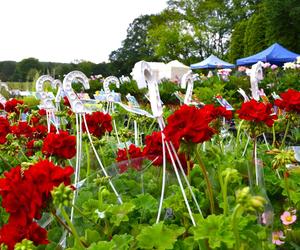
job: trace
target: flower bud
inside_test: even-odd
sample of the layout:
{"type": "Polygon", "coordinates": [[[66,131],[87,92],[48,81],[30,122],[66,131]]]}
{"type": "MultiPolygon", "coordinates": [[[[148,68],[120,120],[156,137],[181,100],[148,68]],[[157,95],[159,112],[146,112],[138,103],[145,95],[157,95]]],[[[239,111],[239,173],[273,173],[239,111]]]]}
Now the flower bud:
{"type": "Polygon", "coordinates": [[[247,187],[242,188],[244,189],[238,190],[237,189],[236,196],[237,203],[241,203],[239,204],[243,205],[246,203],[247,203],[248,200],[250,195],[250,189],[251,188],[247,187]]]}
{"type": "Polygon", "coordinates": [[[22,242],[17,243],[14,248],[14,250],[32,250],[36,249],[36,248],[33,243],[32,241],[25,239],[23,239],[22,242]]]}
{"type": "Polygon", "coordinates": [[[0,245],[0,250],[7,250],[9,248],[3,243],[1,244],[0,245]]]}
{"type": "Polygon", "coordinates": [[[262,210],[264,207],[264,203],[265,205],[266,201],[263,197],[259,196],[253,196],[250,200],[250,204],[248,205],[252,206],[253,209],[258,210],[262,210]]]}
{"type": "Polygon", "coordinates": [[[73,198],[73,189],[69,186],[65,186],[62,182],[59,186],[54,188],[51,192],[53,199],[53,204],[58,207],[63,206],[70,206],[73,198]]]}

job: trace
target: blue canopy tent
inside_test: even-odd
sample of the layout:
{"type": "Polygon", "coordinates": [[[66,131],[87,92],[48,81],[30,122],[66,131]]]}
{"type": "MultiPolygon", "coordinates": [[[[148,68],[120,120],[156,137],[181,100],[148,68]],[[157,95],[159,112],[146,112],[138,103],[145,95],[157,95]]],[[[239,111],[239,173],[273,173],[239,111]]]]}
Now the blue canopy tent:
{"type": "Polygon", "coordinates": [[[290,62],[295,61],[298,56],[300,56],[300,55],[290,51],[283,47],[279,44],[275,43],[268,48],[254,55],[244,58],[238,59],[236,64],[239,66],[242,65],[251,65],[257,63],[258,61],[267,62],[272,63],[270,64],[282,65],[286,62],[290,62]]]}
{"type": "Polygon", "coordinates": [[[233,64],[231,64],[224,61],[213,55],[210,55],[209,57],[202,61],[198,63],[192,64],[190,66],[191,69],[205,69],[226,68],[233,68],[236,66],[233,64]]]}

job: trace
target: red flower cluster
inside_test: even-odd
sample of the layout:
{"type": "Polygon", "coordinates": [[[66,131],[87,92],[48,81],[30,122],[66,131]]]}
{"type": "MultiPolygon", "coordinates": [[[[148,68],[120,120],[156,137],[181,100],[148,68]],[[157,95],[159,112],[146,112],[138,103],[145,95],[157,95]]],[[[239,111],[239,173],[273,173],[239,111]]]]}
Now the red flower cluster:
{"type": "Polygon", "coordinates": [[[42,209],[46,208],[48,202],[51,196],[50,193],[54,187],[58,186],[62,183],[69,185],[71,181],[70,177],[73,173],[73,168],[69,166],[64,169],[55,165],[47,160],[44,160],[33,165],[22,173],[20,166],[13,168],[8,172],[4,173],[5,177],[0,179],[0,194],[2,197],[2,205],[10,215],[9,217],[8,224],[4,225],[0,230],[0,244],[3,243],[8,246],[8,250],[13,249],[15,244],[25,238],[26,238],[32,241],[36,244],[48,244],[47,232],[44,228],[39,227],[37,223],[33,222],[34,219],[40,219],[42,215],[42,209]]]}
{"type": "Polygon", "coordinates": [[[46,111],[45,109],[41,109],[38,111],[38,115],[36,116],[32,116],[30,122],[32,122],[33,125],[38,125],[40,123],[40,119],[44,116],[46,115],[46,111]]]}
{"type": "Polygon", "coordinates": [[[63,99],[63,104],[66,106],[71,107],[70,103],[67,97],[65,96],[63,99]]]}
{"type": "Polygon", "coordinates": [[[135,146],[134,144],[130,144],[128,151],[127,149],[118,149],[116,161],[118,162],[118,166],[120,170],[120,173],[127,171],[128,167],[131,167],[137,170],[141,170],[141,167],[143,159],[142,158],[143,154],[140,148],[135,146]]]}
{"type": "Polygon", "coordinates": [[[145,146],[143,150],[143,155],[149,159],[149,160],[153,161],[153,165],[158,166],[162,165],[163,161],[162,140],[162,136],[161,132],[159,132],[153,131],[151,135],[147,135],[145,138],[145,146]]]}
{"type": "Polygon", "coordinates": [[[4,144],[6,141],[6,137],[9,132],[10,134],[10,125],[7,119],[2,117],[0,117],[0,144],[4,144]]]}
{"type": "MultiPolygon", "coordinates": [[[[39,139],[42,139],[47,135],[48,131],[47,127],[44,125],[35,125],[33,128],[32,126],[33,138],[39,139]]],[[[55,128],[51,123],[50,132],[55,132],[56,130],[55,128]]]]}
{"type": "MultiPolygon", "coordinates": [[[[163,163],[163,157],[162,140],[162,136],[161,132],[158,132],[154,131],[151,135],[147,135],[145,139],[145,146],[143,150],[143,155],[153,162],[152,164],[155,166],[161,166],[163,163]]],[[[187,163],[186,159],[185,154],[178,154],[179,159],[184,170],[188,169],[187,168],[187,163]]],[[[166,159],[167,161],[171,163],[171,159],[170,154],[166,153],[166,159]]],[[[175,155],[173,153],[172,155],[176,163],[175,155]]],[[[176,151],[177,150],[179,149],[175,147],[176,151]]],[[[167,153],[168,152],[167,149],[166,147],[166,151],[167,153]]],[[[191,165],[193,165],[192,162],[191,165]]]]}
{"type": "Polygon", "coordinates": [[[55,156],[64,159],[70,159],[74,157],[76,153],[76,137],[74,136],[68,135],[70,134],[66,131],[60,131],[59,135],[54,133],[49,133],[44,140],[42,151],[45,155],[50,156],[55,156]]]}
{"type": "Polygon", "coordinates": [[[22,121],[20,121],[19,120],[18,125],[11,126],[11,130],[13,134],[14,134],[18,137],[19,137],[23,136],[28,138],[32,138],[33,134],[33,130],[31,126],[26,122],[22,121]]]}
{"type": "Polygon", "coordinates": [[[211,122],[220,115],[224,111],[221,109],[217,109],[212,105],[207,105],[200,109],[196,107],[192,106],[183,105],[176,111],[171,115],[167,119],[168,123],[163,132],[164,132],[167,140],[173,142],[175,147],[178,148],[182,140],[193,143],[201,143],[210,139],[216,132],[213,128],[209,126],[210,122],[211,122]]]}
{"type": "Polygon", "coordinates": [[[35,154],[35,152],[36,152],[41,149],[39,148],[41,147],[36,146],[35,142],[36,142],[35,140],[31,140],[27,142],[26,147],[27,149],[26,154],[27,156],[31,156],[35,154]]]}
{"type": "Polygon", "coordinates": [[[244,102],[239,110],[237,110],[240,119],[243,119],[251,122],[258,123],[263,123],[267,125],[268,127],[272,127],[273,123],[277,119],[277,115],[273,113],[272,109],[272,105],[269,103],[265,104],[257,101],[253,99],[249,100],[251,101],[245,102],[244,102]]]}
{"type": "Polygon", "coordinates": [[[282,99],[279,99],[275,100],[275,105],[282,109],[286,110],[288,112],[295,112],[299,114],[300,114],[300,91],[297,91],[292,89],[288,89],[287,91],[280,94],[281,98],[282,99]]]}
{"type": "Polygon", "coordinates": [[[223,117],[227,120],[231,120],[232,118],[232,112],[224,107],[220,106],[216,107],[212,104],[207,104],[209,105],[205,105],[202,109],[201,108],[202,112],[206,113],[206,116],[210,118],[208,119],[211,120],[211,121],[215,119],[223,117]]]}
{"type": "MultiPolygon", "coordinates": [[[[110,115],[108,114],[104,114],[103,112],[97,111],[98,112],[93,112],[91,115],[89,114],[86,115],[86,119],[88,127],[90,133],[96,137],[100,138],[106,131],[109,132],[113,131],[112,130],[112,119],[110,115]]],[[[83,131],[86,131],[84,124],[83,125],[83,131]]]]}
{"type": "Polygon", "coordinates": [[[19,113],[19,109],[18,109],[17,105],[20,104],[22,105],[24,102],[22,100],[12,99],[10,100],[8,100],[5,104],[5,111],[10,113],[13,112],[19,113]]]}

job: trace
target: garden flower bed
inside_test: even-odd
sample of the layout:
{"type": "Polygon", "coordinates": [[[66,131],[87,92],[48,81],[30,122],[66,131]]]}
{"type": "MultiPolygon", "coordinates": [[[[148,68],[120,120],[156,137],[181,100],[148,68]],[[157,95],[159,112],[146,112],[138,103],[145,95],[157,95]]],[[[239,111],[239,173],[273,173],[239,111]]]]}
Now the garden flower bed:
{"type": "Polygon", "coordinates": [[[167,124],[157,124],[153,118],[128,113],[115,105],[113,115],[98,111],[78,117],[65,100],[60,102],[60,111],[55,113],[60,121],[60,128],[47,124],[48,111],[30,105],[22,100],[11,99],[2,107],[0,121],[0,249],[189,249],[285,249],[296,249],[300,247],[300,228],[297,219],[300,202],[299,146],[293,144],[293,131],[299,133],[300,115],[300,92],[290,89],[283,92],[275,102],[251,100],[247,102],[235,104],[236,112],[214,104],[207,104],[201,107],[183,105],[170,109],[166,106],[163,112],[167,124]],[[138,123],[140,134],[137,143],[133,143],[135,130],[132,121],[138,123]],[[80,149],[76,135],[81,125],[82,129],[80,149]],[[80,161],[81,165],[80,172],[76,172],[80,161]]]}

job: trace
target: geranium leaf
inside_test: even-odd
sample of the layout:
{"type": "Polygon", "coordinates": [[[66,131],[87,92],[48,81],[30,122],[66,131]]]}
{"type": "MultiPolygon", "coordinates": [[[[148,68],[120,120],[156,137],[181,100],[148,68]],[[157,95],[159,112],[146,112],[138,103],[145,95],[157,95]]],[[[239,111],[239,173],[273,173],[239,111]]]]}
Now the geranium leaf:
{"type": "Polygon", "coordinates": [[[152,226],[145,227],[137,237],[138,244],[138,248],[139,247],[143,249],[156,249],[160,250],[169,249],[173,249],[173,244],[177,241],[177,237],[184,233],[185,229],[181,227],[177,227],[177,226],[172,228],[169,226],[164,225],[162,221],[159,223],[152,226]]]}

